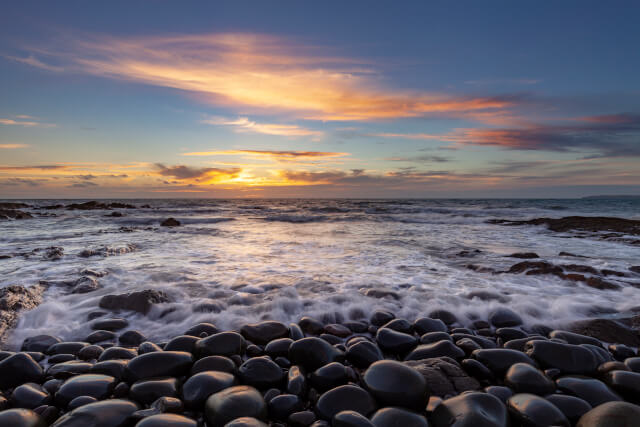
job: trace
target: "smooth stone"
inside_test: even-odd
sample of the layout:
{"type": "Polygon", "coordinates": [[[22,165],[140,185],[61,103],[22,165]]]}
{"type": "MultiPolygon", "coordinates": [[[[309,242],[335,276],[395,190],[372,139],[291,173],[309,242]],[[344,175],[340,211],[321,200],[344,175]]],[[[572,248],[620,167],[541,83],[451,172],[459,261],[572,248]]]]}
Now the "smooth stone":
{"type": "Polygon", "coordinates": [[[143,354],[131,359],[128,364],[125,371],[125,375],[131,383],[143,379],[154,377],[179,377],[187,374],[193,363],[193,356],[188,352],[163,351],[143,354]]]}
{"type": "Polygon", "coordinates": [[[294,341],[289,338],[281,338],[270,341],[266,346],[264,350],[266,354],[273,358],[280,357],[280,356],[287,357],[291,345],[294,341]]]}
{"type": "Polygon", "coordinates": [[[612,344],[607,347],[611,353],[616,360],[623,361],[628,358],[635,357],[636,353],[632,348],[626,345],[622,344],[612,344]]]}
{"type": "Polygon", "coordinates": [[[97,374],[102,374],[111,376],[120,381],[123,378],[128,361],[126,360],[108,360],[94,364],[89,370],[90,373],[97,374]]]}
{"type": "Polygon", "coordinates": [[[617,361],[609,361],[599,365],[597,369],[598,375],[603,378],[608,372],[618,370],[629,371],[629,369],[623,362],[617,361]]]}
{"type": "Polygon", "coordinates": [[[173,414],[158,414],[144,418],[136,424],[136,427],[197,427],[197,422],[194,420],[181,415],[173,414]]]}
{"type": "Polygon", "coordinates": [[[140,331],[134,330],[129,330],[120,335],[118,339],[121,344],[127,346],[133,346],[137,347],[143,342],[147,341],[147,339],[140,331]]]}
{"type": "Polygon", "coordinates": [[[264,355],[263,350],[260,346],[253,344],[249,344],[246,349],[246,355],[249,357],[256,357],[264,355]]]}
{"type": "Polygon", "coordinates": [[[209,396],[220,391],[236,385],[236,380],[233,374],[217,371],[204,371],[191,376],[184,384],[182,388],[182,395],[184,403],[188,408],[201,409],[209,396]]]}
{"type": "Polygon", "coordinates": [[[475,342],[474,340],[467,338],[463,338],[463,339],[456,341],[455,345],[464,351],[466,355],[470,355],[473,351],[481,349],[482,347],[475,342]]]}
{"type": "Polygon", "coordinates": [[[329,324],[324,326],[324,332],[341,338],[345,338],[352,335],[352,331],[347,327],[343,325],[333,323],[335,324],[329,324]]]}
{"type": "Polygon", "coordinates": [[[316,419],[315,414],[311,411],[300,411],[290,414],[287,420],[289,426],[294,427],[306,427],[312,424],[316,419]]]}
{"type": "Polygon", "coordinates": [[[567,374],[587,374],[596,372],[598,366],[598,362],[593,352],[586,348],[578,345],[566,344],[556,342],[548,340],[549,341],[531,341],[527,343],[525,347],[527,355],[536,360],[543,368],[556,368],[567,374]]]}
{"type": "Polygon", "coordinates": [[[386,328],[390,329],[407,334],[413,334],[413,325],[405,319],[398,319],[398,318],[390,321],[383,325],[382,328],[386,328]]]}
{"type": "Polygon", "coordinates": [[[125,382],[119,382],[114,389],[113,394],[114,398],[124,398],[128,397],[130,388],[128,384],[125,382]]]}
{"type": "Polygon", "coordinates": [[[452,313],[450,311],[444,310],[436,310],[429,313],[429,318],[442,320],[446,325],[451,325],[457,322],[458,320],[456,316],[452,313]]]}
{"type": "Polygon", "coordinates": [[[596,379],[584,377],[575,377],[565,376],[556,380],[556,384],[558,389],[568,394],[576,396],[585,400],[593,407],[595,407],[601,404],[612,401],[620,401],[623,399],[608,387],[605,383],[596,379]]]}
{"type": "Polygon", "coordinates": [[[453,359],[462,359],[465,355],[464,351],[456,346],[453,342],[446,340],[442,340],[431,344],[422,344],[417,347],[406,356],[404,360],[408,361],[411,360],[417,360],[440,357],[449,357],[453,359]]]}
{"type": "Polygon", "coordinates": [[[601,342],[597,339],[592,337],[571,332],[567,331],[557,330],[553,330],[549,335],[550,339],[551,338],[559,339],[565,341],[569,344],[579,345],[582,344],[589,344],[597,346],[602,346],[601,342]]]}
{"type": "Polygon", "coordinates": [[[130,324],[127,320],[123,318],[110,318],[108,319],[102,319],[97,321],[92,324],[92,329],[97,330],[117,331],[125,328],[130,324]]]}
{"type": "Polygon", "coordinates": [[[294,323],[290,323],[289,325],[289,329],[290,333],[289,335],[291,339],[295,341],[304,338],[304,334],[302,330],[298,324],[294,323]]]}
{"type": "Polygon", "coordinates": [[[208,398],[205,404],[205,417],[208,427],[222,427],[230,421],[240,417],[248,417],[255,418],[259,420],[266,420],[267,412],[267,406],[262,395],[255,388],[248,386],[234,386],[213,394],[208,398]]]}
{"type": "Polygon", "coordinates": [[[183,335],[172,338],[164,347],[164,351],[181,351],[188,352],[194,354],[195,350],[196,343],[200,338],[195,337],[188,335],[183,335]]]}
{"type": "Polygon", "coordinates": [[[322,392],[323,392],[347,383],[349,379],[347,368],[339,362],[333,362],[319,368],[310,375],[309,380],[313,387],[322,392]]]}
{"type": "Polygon", "coordinates": [[[98,345],[89,345],[82,348],[78,353],[77,357],[81,360],[97,360],[104,351],[104,348],[98,345]]]}
{"type": "Polygon", "coordinates": [[[191,327],[186,331],[185,331],[184,335],[188,335],[193,336],[200,338],[201,334],[205,333],[208,336],[215,334],[219,332],[218,328],[214,325],[210,323],[200,323],[191,327]]]}
{"type": "Polygon", "coordinates": [[[400,426],[423,427],[429,427],[429,424],[424,416],[421,415],[403,408],[393,407],[387,407],[377,411],[372,417],[371,420],[372,424],[376,427],[395,427],[400,426]]]}
{"type": "Polygon", "coordinates": [[[196,352],[199,357],[218,355],[223,356],[242,355],[246,348],[246,342],[243,336],[235,332],[220,332],[199,340],[196,344],[196,352]]]}
{"type": "Polygon", "coordinates": [[[59,388],[64,382],[63,380],[59,379],[53,379],[46,381],[42,386],[48,393],[52,395],[56,393],[59,388]]]}
{"type": "Polygon", "coordinates": [[[333,335],[322,333],[319,337],[324,340],[330,344],[335,346],[340,344],[342,343],[342,339],[333,335]]]}
{"type": "Polygon", "coordinates": [[[403,354],[409,352],[417,346],[418,342],[417,338],[411,335],[388,328],[382,327],[376,332],[376,341],[380,348],[384,351],[395,354],[403,354]]]}
{"type": "Polygon", "coordinates": [[[0,362],[0,389],[5,390],[29,382],[40,383],[44,377],[44,373],[42,368],[30,355],[21,352],[11,355],[0,362]]]}
{"type": "Polygon", "coordinates": [[[453,342],[452,336],[445,332],[430,332],[423,334],[420,338],[420,344],[429,344],[443,340],[448,340],[453,342]]]}
{"type": "Polygon", "coordinates": [[[306,316],[301,318],[298,324],[302,331],[314,335],[318,335],[324,330],[324,326],[321,322],[316,319],[306,316]]]}
{"type": "Polygon", "coordinates": [[[138,346],[138,353],[139,355],[147,353],[162,351],[164,350],[157,345],[157,344],[147,341],[145,341],[138,346]]]}
{"type": "Polygon", "coordinates": [[[268,410],[270,418],[274,418],[281,421],[286,421],[290,415],[304,408],[304,404],[298,396],[291,394],[281,394],[270,400],[268,404],[268,410]]]}
{"type": "Polygon", "coordinates": [[[50,355],[61,354],[70,354],[77,355],[80,350],[81,349],[89,344],[85,342],[61,342],[54,344],[47,349],[46,353],[50,355]]]}
{"type": "Polygon", "coordinates": [[[308,337],[300,340],[296,341],[290,346],[288,359],[294,364],[303,366],[307,371],[313,371],[327,364],[335,361],[342,362],[344,358],[344,353],[320,338],[312,337],[308,337]]]}
{"type": "Polygon", "coordinates": [[[107,341],[113,341],[117,338],[117,334],[111,331],[105,330],[96,330],[86,337],[85,341],[91,344],[107,341]]]}
{"type": "Polygon", "coordinates": [[[635,403],[640,403],[640,373],[619,370],[609,372],[605,377],[605,382],[614,390],[624,397],[628,401],[635,403]]]}
{"type": "Polygon", "coordinates": [[[473,352],[472,357],[481,362],[497,376],[502,377],[513,364],[520,363],[525,363],[536,367],[536,363],[526,354],[515,350],[505,349],[481,349],[473,352]]]}
{"type": "Polygon", "coordinates": [[[640,373],[640,357],[633,357],[625,359],[624,363],[629,369],[631,371],[640,373]]]}
{"type": "Polygon", "coordinates": [[[497,347],[496,343],[490,339],[484,337],[468,334],[457,333],[450,335],[454,342],[464,338],[472,340],[482,347],[484,349],[492,349],[497,347]]]}
{"type": "Polygon", "coordinates": [[[265,423],[255,418],[251,417],[243,417],[232,420],[228,423],[223,426],[225,427],[269,427],[265,423]]]}
{"type": "Polygon", "coordinates": [[[349,410],[345,411],[342,411],[336,414],[333,418],[332,423],[331,422],[332,427],[374,427],[374,426],[369,419],[357,412],[349,410]]]}
{"type": "Polygon", "coordinates": [[[70,378],[63,383],[55,395],[55,400],[58,405],[64,408],[70,401],[79,396],[90,396],[100,400],[108,398],[111,394],[115,386],[116,382],[115,378],[110,376],[99,374],[84,374],[70,378]]]}
{"type": "Polygon", "coordinates": [[[48,405],[52,399],[48,391],[39,385],[34,383],[25,383],[15,388],[12,393],[10,399],[12,406],[18,408],[33,409],[42,405],[48,405]]]}
{"type": "Polygon", "coordinates": [[[50,364],[54,364],[66,362],[74,360],[76,360],[76,356],[75,356],[71,354],[57,354],[59,355],[54,355],[49,357],[46,361],[50,364]]]}
{"type": "Polygon", "coordinates": [[[289,328],[283,323],[275,321],[265,321],[263,322],[245,325],[241,327],[240,332],[244,338],[256,344],[264,345],[273,340],[280,338],[288,337],[289,333],[289,328]]]}
{"type": "Polygon", "coordinates": [[[640,419],[640,406],[625,402],[607,402],[591,410],[582,416],[575,427],[637,427],[640,419]]]}
{"type": "Polygon", "coordinates": [[[509,425],[509,420],[506,405],[496,397],[488,393],[472,392],[462,394],[452,398],[445,400],[436,407],[431,417],[433,427],[464,427],[471,426],[494,427],[504,427],[509,425]]]}
{"type": "Polygon", "coordinates": [[[429,391],[424,377],[416,370],[400,362],[388,360],[375,362],[368,368],[363,377],[363,381],[366,387],[376,400],[384,406],[399,406],[422,411],[426,407],[429,397],[429,391]]]}
{"type": "Polygon", "coordinates": [[[129,397],[133,400],[145,405],[149,404],[161,397],[178,397],[178,383],[176,378],[170,377],[159,378],[155,378],[140,380],[131,385],[129,392],[129,397]]]}
{"type": "Polygon", "coordinates": [[[502,402],[506,404],[509,398],[514,395],[513,390],[508,387],[504,386],[489,386],[484,389],[485,392],[494,396],[498,398],[502,402]]]}
{"type": "Polygon", "coordinates": [[[447,332],[447,327],[443,321],[439,319],[435,319],[423,317],[416,320],[413,324],[413,328],[419,335],[423,335],[430,332],[447,332]]]}
{"type": "Polygon", "coordinates": [[[77,408],[59,418],[51,427],[85,427],[89,426],[96,427],[124,427],[128,424],[130,416],[139,409],[138,405],[128,400],[116,399],[110,399],[84,405],[77,408]]]}
{"type": "Polygon", "coordinates": [[[77,375],[89,373],[93,365],[93,364],[87,362],[77,361],[70,361],[53,365],[48,368],[46,373],[47,377],[51,377],[65,379],[75,375],[77,375]]]}
{"type": "Polygon", "coordinates": [[[580,417],[592,409],[592,406],[584,400],[574,396],[562,394],[553,394],[546,397],[546,399],[560,409],[573,426],[580,418],[580,417]]]}
{"type": "Polygon", "coordinates": [[[79,407],[87,404],[94,403],[98,401],[96,398],[89,396],[79,396],[71,400],[67,406],[67,411],[71,411],[79,407]]]}
{"type": "Polygon", "coordinates": [[[266,389],[279,386],[284,380],[286,375],[282,368],[269,358],[267,356],[263,356],[249,359],[241,365],[238,371],[238,374],[243,383],[250,385],[259,389],[266,389]]]}
{"type": "Polygon", "coordinates": [[[48,425],[41,416],[35,412],[29,409],[17,409],[9,409],[0,412],[0,425],[10,427],[45,427],[48,425]]]}
{"type": "Polygon", "coordinates": [[[207,356],[196,361],[193,365],[191,369],[191,375],[206,371],[218,371],[233,374],[237,373],[237,367],[235,363],[230,358],[223,356],[207,356]]]}
{"type": "Polygon", "coordinates": [[[489,313],[488,319],[491,324],[497,328],[518,326],[522,324],[522,318],[516,313],[512,310],[503,307],[495,310],[489,313]]]}
{"type": "Polygon", "coordinates": [[[139,355],[136,350],[132,349],[114,346],[109,348],[105,349],[98,359],[98,361],[114,360],[125,359],[132,359],[139,355]]]}
{"type": "Polygon", "coordinates": [[[428,389],[432,395],[436,395],[442,397],[449,397],[467,391],[479,390],[480,385],[476,379],[469,377],[455,360],[447,357],[424,359],[416,361],[405,361],[403,364],[415,370],[422,375],[428,385],[428,389]]]}
{"type": "Polygon", "coordinates": [[[519,329],[511,327],[502,327],[504,328],[499,328],[495,331],[495,335],[500,338],[505,342],[507,342],[516,339],[520,339],[528,337],[527,333],[519,329]]]}
{"type": "Polygon", "coordinates": [[[541,371],[531,365],[524,363],[516,363],[510,367],[505,376],[504,383],[517,393],[529,393],[539,395],[552,394],[555,390],[555,383],[550,379],[541,371]]]}
{"type": "Polygon", "coordinates": [[[537,340],[547,340],[543,337],[526,337],[528,338],[514,339],[509,341],[505,343],[503,347],[509,349],[517,350],[518,351],[525,352],[525,349],[527,342],[537,340]]]}
{"type": "Polygon", "coordinates": [[[601,346],[597,346],[590,344],[580,344],[579,346],[587,349],[595,356],[597,366],[608,361],[612,361],[614,360],[611,354],[605,349],[601,346]]]}
{"type": "Polygon", "coordinates": [[[379,327],[385,324],[394,319],[395,319],[395,315],[390,312],[382,310],[375,310],[368,321],[374,326],[379,327]]]}
{"type": "Polygon", "coordinates": [[[473,359],[464,359],[461,363],[461,367],[471,376],[475,378],[480,381],[491,381],[495,378],[492,372],[483,364],[477,360],[473,359]]]}
{"type": "Polygon", "coordinates": [[[380,349],[374,343],[364,340],[348,347],[346,353],[346,359],[355,366],[362,369],[366,369],[373,363],[383,359],[383,355],[380,349]]]}
{"type": "Polygon", "coordinates": [[[288,393],[300,396],[306,395],[308,386],[306,377],[303,368],[295,365],[289,369],[287,377],[287,384],[286,389],[288,393]]]}
{"type": "Polygon", "coordinates": [[[36,335],[38,336],[29,337],[24,340],[21,347],[21,351],[28,352],[32,351],[39,352],[45,352],[49,348],[55,344],[62,342],[60,338],[54,336],[48,335],[36,335]]]}
{"type": "Polygon", "coordinates": [[[515,394],[515,395],[508,399],[507,404],[509,412],[516,421],[521,425],[535,427],[561,426],[570,427],[570,424],[563,412],[550,402],[539,396],[532,394],[525,393],[515,394]]]}
{"type": "Polygon", "coordinates": [[[352,410],[361,414],[367,416],[374,412],[377,408],[376,402],[373,398],[366,390],[354,385],[343,385],[328,391],[321,395],[316,404],[315,409],[318,416],[325,420],[331,420],[337,413],[347,410],[352,410]]]}

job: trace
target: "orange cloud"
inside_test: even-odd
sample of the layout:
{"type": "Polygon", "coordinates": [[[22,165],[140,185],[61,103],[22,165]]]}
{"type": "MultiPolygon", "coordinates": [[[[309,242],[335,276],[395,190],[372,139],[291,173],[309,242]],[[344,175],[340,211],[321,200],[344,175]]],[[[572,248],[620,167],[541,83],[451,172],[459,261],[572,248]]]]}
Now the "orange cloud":
{"type": "MultiPolygon", "coordinates": [[[[285,39],[263,35],[213,34],[126,38],[80,36],[67,48],[31,49],[44,57],[52,57],[65,63],[66,70],[178,89],[198,94],[213,104],[272,111],[279,110],[303,118],[327,121],[346,120],[359,121],[445,114],[458,117],[473,113],[483,121],[520,101],[512,97],[459,97],[386,88],[381,86],[379,80],[370,76],[375,71],[368,65],[344,58],[319,56],[317,47],[292,44],[285,39]]],[[[51,67],[34,57],[28,64],[43,68],[51,67]]],[[[297,130],[261,128],[267,131],[284,132],[297,130]]]]}
{"type": "Polygon", "coordinates": [[[26,144],[19,144],[11,143],[9,144],[0,144],[0,149],[16,149],[25,148],[29,146],[26,144]]]}
{"type": "Polygon", "coordinates": [[[0,118],[0,125],[13,125],[27,127],[56,127],[56,124],[44,123],[40,122],[31,120],[25,120],[25,118],[32,119],[30,116],[20,115],[22,116],[16,116],[17,120],[15,119],[4,118],[0,118]]]}
{"type": "Polygon", "coordinates": [[[224,150],[222,151],[216,151],[196,152],[182,153],[186,156],[209,156],[232,155],[239,155],[253,157],[264,157],[280,161],[294,161],[317,160],[323,160],[349,156],[349,153],[337,152],[302,151],[265,150],[224,150]]]}
{"type": "Polygon", "coordinates": [[[246,117],[241,117],[235,120],[231,120],[220,117],[211,117],[200,122],[213,125],[231,126],[240,132],[245,132],[265,134],[269,135],[292,136],[311,136],[318,137],[324,134],[322,132],[294,125],[270,124],[262,124],[251,121],[246,117]]]}

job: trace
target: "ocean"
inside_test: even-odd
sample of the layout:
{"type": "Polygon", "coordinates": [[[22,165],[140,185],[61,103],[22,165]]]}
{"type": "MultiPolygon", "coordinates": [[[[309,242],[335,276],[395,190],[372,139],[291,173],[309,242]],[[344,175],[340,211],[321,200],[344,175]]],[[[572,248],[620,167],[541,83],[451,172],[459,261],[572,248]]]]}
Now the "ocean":
{"type": "Polygon", "coordinates": [[[640,305],[640,276],[608,277],[619,289],[603,290],[551,275],[494,274],[524,260],[507,256],[518,252],[535,252],[543,260],[556,264],[577,264],[623,272],[640,263],[640,245],[579,233],[550,231],[544,226],[508,226],[486,223],[492,219],[523,219],[580,215],[640,219],[640,199],[491,200],[113,200],[138,206],[134,209],[95,210],[37,209],[45,205],[79,203],[83,201],[25,200],[34,219],[0,221],[0,255],[10,256],[0,260],[0,286],[48,283],[42,305],[22,315],[8,342],[17,347],[25,337],[41,334],[54,334],[66,340],[81,339],[90,333],[89,313],[101,310],[98,305],[102,296],[148,289],[164,290],[172,301],[155,305],[147,315],[125,312],[118,314],[129,319],[131,329],[137,329],[156,341],[179,335],[195,323],[209,321],[224,329],[263,319],[293,322],[306,315],[330,322],[367,318],[376,309],[387,309],[411,321],[436,309],[450,310],[464,324],[483,317],[496,306],[507,306],[520,314],[526,323],[559,326],[580,318],[616,316],[640,305]],[[72,294],[69,285],[88,275],[97,279],[98,289],[88,293],[72,294]],[[160,227],[160,222],[172,216],[183,225],[176,227],[160,227]],[[501,296],[499,300],[469,296],[474,290],[501,296]],[[107,216],[116,210],[122,217],[107,216]],[[472,270],[469,263],[484,268],[472,270]],[[576,256],[559,255],[562,251],[576,256]]]}

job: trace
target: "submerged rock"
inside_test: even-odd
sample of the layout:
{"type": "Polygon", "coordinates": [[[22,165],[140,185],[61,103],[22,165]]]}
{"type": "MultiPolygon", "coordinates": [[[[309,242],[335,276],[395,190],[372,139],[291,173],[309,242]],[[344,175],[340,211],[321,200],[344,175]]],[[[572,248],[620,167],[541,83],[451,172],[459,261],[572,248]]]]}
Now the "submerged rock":
{"type": "Polygon", "coordinates": [[[169,218],[164,220],[163,220],[160,225],[164,227],[173,227],[180,226],[181,224],[179,221],[174,218],[169,218]]]}
{"type": "Polygon", "coordinates": [[[146,290],[125,294],[113,295],[107,295],[101,298],[99,305],[102,308],[113,310],[128,310],[138,312],[146,315],[154,304],[162,303],[170,301],[169,297],[162,291],[148,289],[146,290]]]}
{"type": "Polygon", "coordinates": [[[18,285],[10,285],[0,289],[0,345],[4,342],[9,331],[17,324],[18,318],[21,312],[30,310],[39,305],[42,301],[42,296],[46,288],[41,285],[35,285],[30,287],[26,287],[18,285]]]}

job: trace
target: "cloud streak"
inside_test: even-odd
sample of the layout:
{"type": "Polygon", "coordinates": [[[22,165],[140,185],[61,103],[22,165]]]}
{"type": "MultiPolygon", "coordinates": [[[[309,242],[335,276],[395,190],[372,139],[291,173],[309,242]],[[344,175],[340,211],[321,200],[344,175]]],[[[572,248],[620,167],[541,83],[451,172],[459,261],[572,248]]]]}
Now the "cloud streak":
{"type": "Polygon", "coordinates": [[[229,126],[240,132],[255,133],[271,135],[294,137],[301,136],[308,136],[319,137],[323,135],[323,132],[302,127],[296,125],[272,124],[258,123],[250,120],[246,117],[240,117],[234,120],[227,119],[222,117],[211,117],[200,121],[205,124],[225,126],[229,126]]]}
{"type": "Polygon", "coordinates": [[[13,143],[9,144],[0,144],[0,149],[17,149],[26,148],[29,146],[26,144],[18,144],[13,143]]]}

